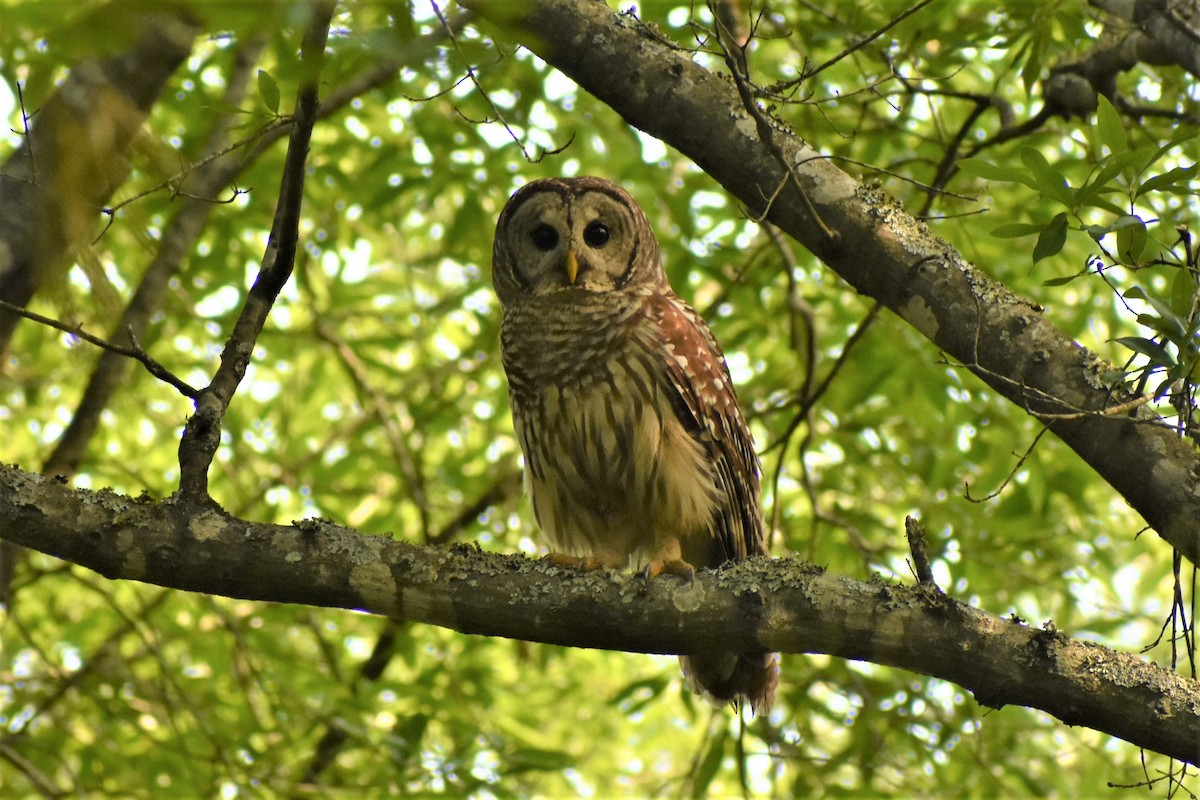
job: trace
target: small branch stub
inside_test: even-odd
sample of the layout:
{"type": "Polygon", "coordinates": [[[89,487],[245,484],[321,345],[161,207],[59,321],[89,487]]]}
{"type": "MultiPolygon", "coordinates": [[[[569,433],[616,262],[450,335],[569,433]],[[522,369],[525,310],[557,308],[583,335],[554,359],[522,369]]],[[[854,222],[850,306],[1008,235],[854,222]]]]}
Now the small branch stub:
{"type": "Polygon", "coordinates": [[[912,558],[912,566],[918,580],[923,585],[929,585],[936,586],[928,553],[928,543],[924,527],[918,519],[912,516],[907,516],[905,522],[905,530],[912,558]]]}

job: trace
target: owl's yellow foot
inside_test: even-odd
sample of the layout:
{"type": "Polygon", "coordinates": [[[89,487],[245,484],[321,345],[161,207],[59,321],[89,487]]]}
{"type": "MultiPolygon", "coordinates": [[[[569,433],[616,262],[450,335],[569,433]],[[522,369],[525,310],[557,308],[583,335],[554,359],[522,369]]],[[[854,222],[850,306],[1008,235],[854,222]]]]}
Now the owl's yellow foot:
{"type": "Polygon", "coordinates": [[[664,573],[668,573],[686,577],[689,581],[694,580],[695,571],[692,565],[683,559],[679,538],[660,539],[657,544],[657,550],[645,569],[644,574],[649,578],[654,578],[664,573]]]}
{"type": "Polygon", "coordinates": [[[675,574],[686,578],[690,581],[694,580],[695,570],[691,564],[679,558],[672,559],[657,559],[650,562],[644,570],[644,574],[649,578],[654,578],[664,573],[675,574]]]}

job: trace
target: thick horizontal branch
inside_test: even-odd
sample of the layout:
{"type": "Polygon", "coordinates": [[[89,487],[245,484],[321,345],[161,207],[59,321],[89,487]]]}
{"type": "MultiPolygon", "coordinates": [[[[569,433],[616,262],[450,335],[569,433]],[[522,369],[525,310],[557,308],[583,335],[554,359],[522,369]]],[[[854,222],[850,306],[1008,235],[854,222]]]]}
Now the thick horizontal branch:
{"type": "Polygon", "coordinates": [[[1200,684],[1129,655],[997,617],[928,589],[836,577],[801,561],[757,559],[720,571],[700,573],[692,584],[672,576],[651,580],[636,575],[576,572],[524,557],[485,553],[473,547],[423,548],[313,520],[283,527],[234,519],[213,505],[193,505],[179,499],[155,502],[100,491],[74,490],[52,479],[0,465],[0,538],[71,561],[109,577],[229,597],[361,610],[460,631],[571,646],[653,653],[678,653],[720,649],[826,654],[901,668],[959,684],[986,706],[1018,705],[1041,709],[1069,724],[1086,726],[1184,761],[1200,764],[1200,684]]]}
{"type": "Polygon", "coordinates": [[[962,255],[902,210],[884,193],[862,186],[782,126],[772,126],[770,146],[760,139],[760,127],[745,109],[734,82],[694,63],[690,53],[676,48],[629,17],[616,15],[604,4],[580,0],[463,0],[463,4],[502,28],[637,127],[680,150],[741,201],[799,241],[861,293],[878,300],[1013,403],[1047,421],[1053,431],[1115,488],[1163,538],[1194,563],[1200,563],[1200,455],[1144,407],[1126,416],[1102,412],[1127,401],[1101,378],[1108,366],[1061,331],[1036,308],[967,262],[962,255]]]}

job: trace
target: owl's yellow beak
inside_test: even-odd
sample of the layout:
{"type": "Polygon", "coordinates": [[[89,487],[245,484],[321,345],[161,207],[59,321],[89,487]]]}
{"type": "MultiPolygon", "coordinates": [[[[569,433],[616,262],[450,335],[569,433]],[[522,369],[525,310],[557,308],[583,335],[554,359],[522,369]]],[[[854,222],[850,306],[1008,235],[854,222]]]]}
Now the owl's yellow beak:
{"type": "Polygon", "coordinates": [[[566,267],[568,279],[570,284],[574,285],[578,272],[579,266],[577,256],[572,248],[568,248],[566,267]]]}

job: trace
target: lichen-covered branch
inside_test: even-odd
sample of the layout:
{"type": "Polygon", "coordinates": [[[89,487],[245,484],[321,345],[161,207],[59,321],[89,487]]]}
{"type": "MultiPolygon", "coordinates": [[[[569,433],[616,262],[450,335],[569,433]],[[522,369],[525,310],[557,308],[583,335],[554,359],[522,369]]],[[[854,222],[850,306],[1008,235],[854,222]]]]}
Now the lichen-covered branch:
{"type": "Polygon", "coordinates": [[[654,653],[694,652],[717,648],[827,654],[892,666],[955,682],[987,706],[1020,705],[1041,709],[1072,725],[1084,725],[1189,763],[1200,763],[1200,684],[1129,655],[1001,618],[954,600],[932,589],[841,578],[799,561],[757,559],[717,572],[703,572],[691,583],[671,577],[649,580],[637,575],[574,571],[516,556],[490,554],[471,547],[423,548],[313,520],[288,527],[234,519],[214,506],[200,512],[190,502],[137,500],[106,491],[72,490],[58,481],[0,466],[0,537],[87,567],[107,577],[238,598],[356,609],[460,631],[572,646],[654,653]]]}
{"type": "Polygon", "coordinates": [[[960,253],[906,213],[885,194],[861,185],[781,125],[773,137],[775,152],[761,141],[756,124],[744,107],[734,82],[694,63],[689,52],[674,48],[630,17],[617,15],[604,4],[574,0],[529,0],[519,6],[499,0],[464,0],[463,4],[502,28],[640,129],[681,150],[750,209],[798,240],[862,294],[874,297],[1010,401],[1046,421],[1050,428],[1124,497],[1160,535],[1193,563],[1200,563],[1200,454],[1144,407],[1125,414],[1104,413],[1131,399],[1101,379],[1109,366],[1068,337],[1035,307],[966,261],[960,253]],[[789,180],[778,151],[795,177],[789,180]]]}

